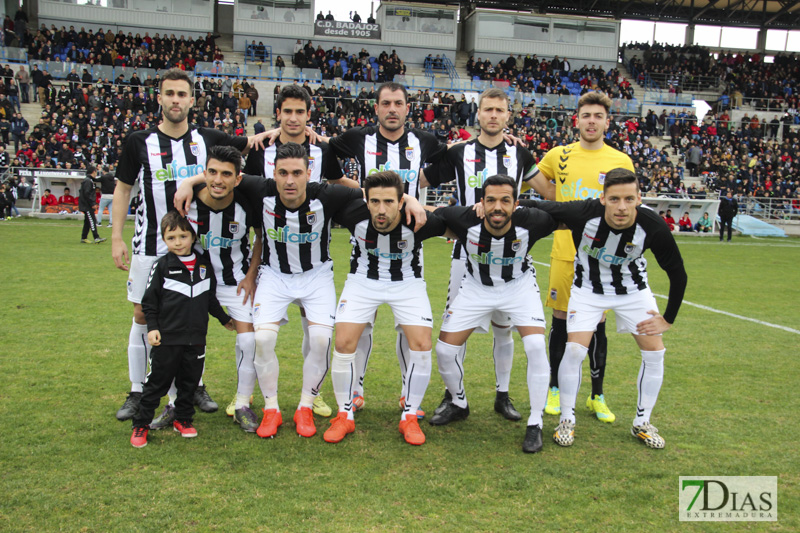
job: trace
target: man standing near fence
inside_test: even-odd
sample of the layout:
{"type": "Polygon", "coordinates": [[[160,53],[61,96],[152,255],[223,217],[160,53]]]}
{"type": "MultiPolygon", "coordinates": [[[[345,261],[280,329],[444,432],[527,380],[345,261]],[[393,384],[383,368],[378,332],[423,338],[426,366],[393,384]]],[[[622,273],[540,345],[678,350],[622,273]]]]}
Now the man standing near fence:
{"type": "Polygon", "coordinates": [[[733,197],[730,189],[728,189],[725,197],[720,197],[720,206],[718,211],[720,218],[720,235],[719,239],[722,243],[726,225],[727,227],[727,242],[731,242],[732,232],[732,222],[735,216],[738,212],[738,201],[733,197]]]}

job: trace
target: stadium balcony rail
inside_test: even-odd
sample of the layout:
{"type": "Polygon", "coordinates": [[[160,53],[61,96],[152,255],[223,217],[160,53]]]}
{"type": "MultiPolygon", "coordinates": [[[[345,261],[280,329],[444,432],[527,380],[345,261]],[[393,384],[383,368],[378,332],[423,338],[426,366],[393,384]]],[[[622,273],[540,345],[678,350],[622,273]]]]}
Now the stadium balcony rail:
{"type": "Polygon", "coordinates": [[[451,60],[443,53],[439,58],[434,58],[426,57],[423,63],[424,72],[426,77],[434,77],[439,73],[447,74],[451,80],[458,80],[460,77],[455,68],[451,60]]]}
{"type": "Polygon", "coordinates": [[[746,197],[739,200],[739,214],[745,214],[769,222],[781,221],[783,222],[800,223],[800,198],[750,197],[746,197]]]}
{"type": "Polygon", "coordinates": [[[259,63],[268,63],[272,66],[273,62],[272,47],[268,45],[258,45],[248,44],[245,53],[245,63],[246,65],[249,61],[259,63]]]}
{"type": "Polygon", "coordinates": [[[0,61],[4,62],[23,63],[28,63],[28,54],[25,48],[8,47],[0,46],[0,61]]]}

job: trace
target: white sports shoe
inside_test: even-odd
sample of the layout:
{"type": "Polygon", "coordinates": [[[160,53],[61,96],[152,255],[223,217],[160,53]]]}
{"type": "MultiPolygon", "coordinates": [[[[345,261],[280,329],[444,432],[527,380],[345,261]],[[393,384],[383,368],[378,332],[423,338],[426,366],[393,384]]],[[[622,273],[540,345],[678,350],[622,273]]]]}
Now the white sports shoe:
{"type": "Polygon", "coordinates": [[[646,423],[637,426],[633,426],[631,430],[632,435],[644,443],[647,447],[655,449],[663,449],[665,446],[665,441],[658,433],[658,429],[649,422],[644,422],[646,423]]]}
{"type": "Polygon", "coordinates": [[[574,442],[574,426],[576,425],[568,420],[562,420],[557,427],[553,436],[555,442],[559,445],[565,447],[571,446],[574,442]]]}

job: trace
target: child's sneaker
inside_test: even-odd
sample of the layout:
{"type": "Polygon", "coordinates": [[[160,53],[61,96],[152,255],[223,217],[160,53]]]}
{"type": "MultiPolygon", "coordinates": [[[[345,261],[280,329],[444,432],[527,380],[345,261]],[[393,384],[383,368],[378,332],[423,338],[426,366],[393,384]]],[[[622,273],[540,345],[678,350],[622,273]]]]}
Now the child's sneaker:
{"type": "Polygon", "coordinates": [[[147,440],[148,428],[144,427],[134,427],[132,435],[130,441],[133,447],[138,448],[144,448],[147,444],[147,440]]]}
{"type": "Polygon", "coordinates": [[[174,430],[180,433],[182,437],[187,438],[193,438],[197,436],[197,430],[193,426],[191,422],[184,422],[176,420],[173,424],[174,430]]]}

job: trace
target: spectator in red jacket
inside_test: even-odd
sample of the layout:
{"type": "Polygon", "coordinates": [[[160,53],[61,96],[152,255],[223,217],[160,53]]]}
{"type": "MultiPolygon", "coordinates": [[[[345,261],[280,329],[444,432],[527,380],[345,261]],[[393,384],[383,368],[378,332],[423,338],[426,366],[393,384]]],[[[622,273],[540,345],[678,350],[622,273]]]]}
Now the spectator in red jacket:
{"type": "Polygon", "coordinates": [[[666,214],[663,218],[669,227],[670,231],[674,231],[675,229],[675,221],[671,214],[671,210],[667,209],[666,214]]]}
{"type": "Polygon", "coordinates": [[[77,199],[70,194],[70,189],[65,187],[64,193],[59,199],[58,203],[63,204],[72,204],[77,205],[77,199]]]}
{"type": "Polygon", "coordinates": [[[41,203],[43,206],[46,205],[56,206],[59,203],[57,198],[52,194],[50,189],[46,189],[41,199],[41,203]]]}
{"type": "Polygon", "coordinates": [[[689,216],[689,212],[685,212],[683,216],[679,220],[679,230],[682,232],[693,232],[693,226],[689,216]]]}

